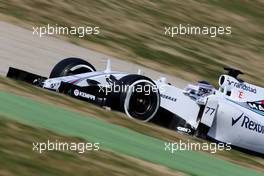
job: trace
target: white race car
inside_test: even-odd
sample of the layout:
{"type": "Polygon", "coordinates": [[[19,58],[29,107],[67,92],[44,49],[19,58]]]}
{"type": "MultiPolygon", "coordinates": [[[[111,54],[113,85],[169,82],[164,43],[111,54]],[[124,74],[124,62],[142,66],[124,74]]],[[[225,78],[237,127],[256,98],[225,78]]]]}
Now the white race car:
{"type": "Polygon", "coordinates": [[[165,78],[155,80],[139,74],[130,74],[111,70],[111,64],[109,60],[105,71],[97,71],[91,64],[84,60],[77,58],[67,58],[58,63],[52,70],[49,79],[38,75],[14,68],[9,68],[7,76],[14,79],[22,80],[43,88],[63,93],[79,99],[126,113],[129,118],[134,118],[146,122],[152,122],[171,129],[208,138],[226,143],[230,143],[234,146],[251,151],[264,154],[264,88],[259,87],[245,82],[237,78],[238,74],[243,74],[239,70],[227,68],[228,73],[220,76],[219,81],[219,89],[216,89],[211,85],[205,81],[201,81],[194,85],[189,85],[184,89],[180,89],[167,83],[165,78]]]}

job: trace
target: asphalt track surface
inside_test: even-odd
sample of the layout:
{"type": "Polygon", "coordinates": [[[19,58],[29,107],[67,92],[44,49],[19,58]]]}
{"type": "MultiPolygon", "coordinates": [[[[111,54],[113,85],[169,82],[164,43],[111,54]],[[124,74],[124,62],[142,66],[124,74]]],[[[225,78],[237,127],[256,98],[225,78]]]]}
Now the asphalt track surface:
{"type": "Polygon", "coordinates": [[[188,151],[178,151],[173,154],[164,150],[164,142],[155,138],[150,137],[119,126],[107,123],[103,121],[74,112],[69,111],[62,108],[41,103],[22,97],[7,93],[0,92],[0,116],[8,118],[30,126],[47,129],[62,135],[79,137],[90,142],[99,142],[101,149],[111,150],[115,152],[131,156],[169,167],[176,170],[184,172],[191,175],[208,176],[221,176],[225,175],[240,176],[253,176],[262,175],[261,173],[221,160],[215,158],[205,153],[188,151]]]}
{"type": "Polygon", "coordinates": [[[155,79],[162,77],[166,77],[169,82],[182,88],[188,83],[181,79],[171,76],[159,73],[159,72],[140,66],[117,59],[111,57],[88,49],[77,46],[68,42],[57,39],[54,37],[46,36],[41,38],[36,35],[33,35],[33,29],[32,31],[4,22],[0,22],[0,75],[6,75],[9,67],[11,66],[26,70],[44,76],[49,76],[49,74],[54,65],[64,58],[71,57],[79,57],[84,59],[88,61],[95,66],[96,70],[104,70],[105,68],[107,58],[112,60],[112,70],[127,72],[132,73],[137,73],[139,67],[145,75],[155,79]]]}

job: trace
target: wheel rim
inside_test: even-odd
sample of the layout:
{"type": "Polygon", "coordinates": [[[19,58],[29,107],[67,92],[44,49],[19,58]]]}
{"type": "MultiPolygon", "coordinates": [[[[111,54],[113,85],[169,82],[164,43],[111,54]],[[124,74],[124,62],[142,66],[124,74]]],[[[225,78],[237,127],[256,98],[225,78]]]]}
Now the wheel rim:
{"type": "Polygon", "coordinates": [[[151,96],[148,96],[143,93],[133,93],[133,96],[132,94],[131,99],[129,105],[129,110],[135,112],[137,114],[144,114],[150,110],[152,101],[151,96]]]}
{"type": "Polygon", "coordinates": [[[133,83],[133,84],[129,86],[128,92],[127,92],[125,101],[124,106],[125,113],[131,118],[135,118],[142,121],[146,122],[151,120],[155,115],[158,110],[160,102],[160,98],[159,95],[158,90],[155,92],[151,91],[149,94],[145,94],[145,92],[133,92],[133,87],[138,85],[145,86],[147,85],[152,87],[156,87],[153,83],[147,80],[140,80],[133,83]]]}

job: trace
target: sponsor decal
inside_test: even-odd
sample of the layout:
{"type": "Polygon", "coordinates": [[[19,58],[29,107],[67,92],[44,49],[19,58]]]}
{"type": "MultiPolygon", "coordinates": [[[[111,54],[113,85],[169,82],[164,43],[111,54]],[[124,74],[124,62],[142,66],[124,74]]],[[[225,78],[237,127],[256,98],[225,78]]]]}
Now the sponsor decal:
{"type": "Polygon", "coordinates": [[[95,100],[95,96],[84,92],[80,91],[77,89],[75,89],[73,93],[74,93],[75,96],[77,96],[89,99],[91,100],[95,100]]]}
{"type": "Polygon", "coordinates": [[[243,107],[252,111],[260,115],[264,116],[264,100],[249,102],[250,101],[246,102],[239,102],[233,101],[229,99],[226,100],[228,100],[243,107]]]}
{"type": "Polygon", "coordinates": [[[239,96],[237,97],[242,98],[243,98],[244,94],[244,92],[243,91],[239,91],[239,96]]]}
{"type": "Polygon", "coordinates": [[[51,89],[55,89],[59,88],[59,87],[61,83],[60,82],[58,83],[51,83],[50,86],[51,89]]]}
{"type": "Polygon", "coordinates": [[[255,88],[253,88],[249,85],[247,85],[243,83],[232,81],[231,81],[228,79],[227,78],[228,85],[231,86],[235,87],[239,89],[241,89],[245,91],[251,92],[255,94],[257,93],[257,89],[255,88]]]}
{"type": "Polygon", "coordinates": [[[74,91],[74,95],[77,96],[79,96],[80,91],[76,89],[74,91]]]}
{"type": "Polygon", "coordinates": [[[191,133],[192,132],[191,129],[183,127],[177,127],[176,130],[184,133],[191,133]]]}
{"type": "Polygon", "coordinates": [[[248,102],[247,101],[247,105],[251,108],[259,111],[264,112],[264,100],[260,100],[262,101],[248,102]]]}
{"type": "Polygon", "coordinates": [[[243,112],[239,117],[235,119],[233,117],[232,120],[232,126],[233,126],[242,118],[243,114],[243,112]]]}
{"type": "Polygon", "coordinates": [[[260,123],[253,120],[249,117],[243,113],[240,116],[234,119],[233,117],[232,120],[232,126],[233,126],[241,120],[239,119],[243,119],[241,124],[240,126],[246,129],[260,134],[264,134],[264,125],[260,124],[260,123]]]}
{"type": "Polygon", "coordinates": [[[167,95],[161,94],[160,93],[160,97],[171,101],[176,102],[177,100],[178,99],[167,95]]]}

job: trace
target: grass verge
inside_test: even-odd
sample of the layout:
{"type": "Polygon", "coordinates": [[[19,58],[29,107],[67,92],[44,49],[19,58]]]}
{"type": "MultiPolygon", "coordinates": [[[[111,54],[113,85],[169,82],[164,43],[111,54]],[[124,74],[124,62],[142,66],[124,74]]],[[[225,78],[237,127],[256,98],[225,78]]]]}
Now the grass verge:
{"type": "Polygon", "coordinates": [[[182,176],[186,174],[174,171],[158,165],[134,158],[114,153],[106,150],[92,151],[87,151],[81,154],[73,151],[47,151],[40,154],[36,151],[33,151],[33,142],[38,142],[57,141],[65,143],[83,143],[88,141],[78,138],[62,136],[47,130],[26,126],[1,116],[0,119],[0,135],[1,139],[0,146],[0,160],[1,164],[0,169],[0,175],[9,176],[21,175],[19,176],[47,175],[54,176],[61,175],[65,176],[78,175],[82,176],[91,174],[99,176],[110,175],[123,175],[127,176],[132,175],[141,175],[145,176],[149,175],[153,175],[157,176],[162,175],[171,175],[169,176],[178,175],[182,176]]]}
{"type": "MultiPolygon", "coordinates": [[[[181,140],[185,141],[189,139],[192,142],[203,142],[198,139],[176,133],[156,126],[151,124],[145,124],[135,121],[125,119],[123,115],[119,113],[111,112],[102,109],[86,103],[71,99],[67,97],[50,92],[45,91],[20,83],[6,79],[1,79],[0,91],[8,91],[17,94],[30,97],[32,99],[37,99],[40,101],[45,102],[53,106],[56,105],[55,104],[71,110],[77,111],[86,116],[96,115],[96,117],[101,119],[104,121],[116,124],[120,126],[124,126],[131,129],[144,134],[150,136],[167,141],[177,141],[181,140]]],[[[258,170],[263,172],[263,159],[256,157],[244,154],[236,151],[230,152],[224,152],[218,153],[212,157],[214,158],[216,157],[251,168],[258,170]]],[[[126,143],[124,138],[118,137],[118,141],[122,143],[121,148],[118,149],[119,152],[123,150],[122,146],[126,143]]],[[[195,155],[191,157],[187,153],[187,155],[183,154],[187,158],[186,162],[195,160],[195,155]]],[[[42,117],[42,121],[43,125],[53,122],[55,123],[55,119],[48,122],[46,122],[47,118],[42,117]]],[[[141,145],[134,145],[137,140],[129,144],[128,147],[136,147],[141,145]]],[[[163,144],[155,145],[160,147],[158,152],[162,152],[163,144]]],[[[181,170],[183,169],[181,164],[173,166],[181,170]]],[[[61,121],[65,125],[64,119],[59,120],[59,122],[57,118],[56,123],[60,124],[61,121]]],[[[87,124],[84,128],[94,128],[95,124],[91,126],[87,124]]],[[[26,120],[31,123],[35,122],[35,117],[30,120],[26,120]]],[[[22,109],[26,109],[32,106],[28,106],[21,104],[21,106],[26,106],[22,109]]],[[[156,156],[162,155],[165,160],[171,155],[169,155],[164,158],[164,153],[156,156]]],[[[136,152],[131,154],[134,156],[140,154],[136,152]]],[[[37,115],[33,107],[32,113],[37,115]]],[[[41,116],[45,115],[45,112],[42,111],[41,116]]],[[[78,134],[84,134],[78,130],[77,130],[78,134]]],[[[143,140],[143,142],[144,146],[147,140],[143,140]]],[[[156,162],[163,157],[158,157],[156,162]]],[[[27,117],[27,115],[24,115],[24,121],[27,117]]],[[[91,136],[87,138],[89,140],[94,136],[91,136]]],[[[57,126],[53,129],[57,129],[60,127],[57,126]]],[[[145,146],[140,148],[150,148],[145,146]]],[[[153,151],[150,155],[158,151],[153,151]]],[[[18,111],[17,110],[18,114],[23,113],[18,111]]],[[[8,102],[7,98],[4,102],[8,102]]],[[[128,151],[134,151],[132,149],[128,151]]],[[[208,161],[213,158],[208,159],[208,161]]],[[[203,163],[198,163],[201,165],[203,163]]]]}

